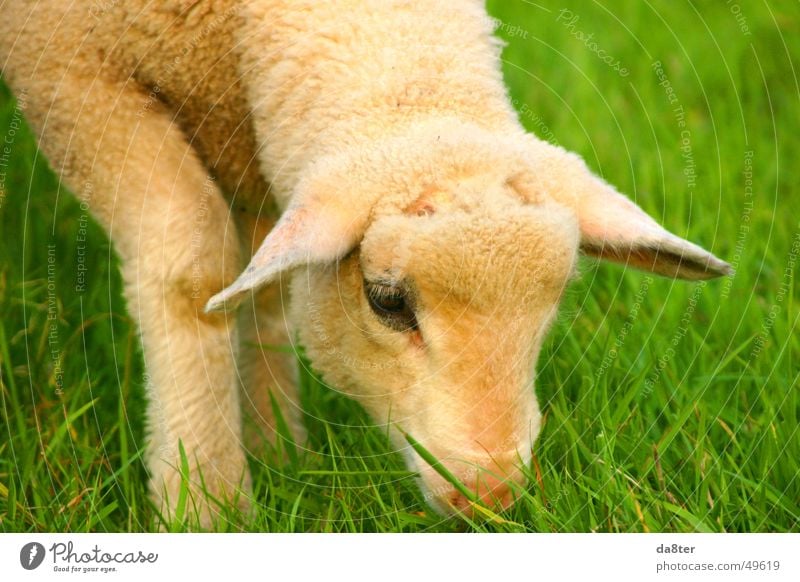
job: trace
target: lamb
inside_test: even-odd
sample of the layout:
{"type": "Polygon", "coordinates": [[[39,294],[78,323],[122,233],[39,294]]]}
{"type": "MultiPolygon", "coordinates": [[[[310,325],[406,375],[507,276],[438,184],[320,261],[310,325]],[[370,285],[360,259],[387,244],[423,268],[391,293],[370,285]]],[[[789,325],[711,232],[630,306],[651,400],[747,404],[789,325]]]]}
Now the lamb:
{"type": "Polygon", "coordinates": [[[501,47],[481,1],[367,0],[181,0],[84,5],[43,0],[29,8],[8,4],[0,9],[0,54],[6,79],[15,90],[27,94],[27,117],[54,169],[108,232],[121,261],[128,308],[138,324],[148,373],[149,421],[148,464],[152,497],[167,515],[173,515],[180,485],[180,448],[190,462],[191,493],[202,526],[215,522],[213,497],[247,506],[251,481],[243,450],[258,451],[263,438],[276,438],[274,398],[299,444],[304,440],[293,356],[259,349],[258,344],[290,344],[296,335],[325,379],[356,399],[389,433],[439,512],[471,514],[475,500],[450,486],[405,440],[408,435],[428,449],[483,503],[501,509],[511,504],[540,426],[533,365],[581,252],[671,277],[702,279],[728,274],[729,266],[701,248],[664,230],[636,205],[591,172],[579,157],[524,132],[505,90],[499,64],[501,47]]]}

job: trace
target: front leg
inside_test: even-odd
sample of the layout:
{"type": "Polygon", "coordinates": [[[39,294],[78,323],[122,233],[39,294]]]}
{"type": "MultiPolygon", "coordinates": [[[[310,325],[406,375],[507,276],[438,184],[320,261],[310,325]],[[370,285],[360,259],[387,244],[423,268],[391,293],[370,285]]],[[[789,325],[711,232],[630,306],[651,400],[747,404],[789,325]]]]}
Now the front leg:
{"type": "MultiPolygon", "coordinates": [[[[237,349],[236,318],[203,314],[203,307],[210,296],[223,285],[221,278],[212,276],[202,268],[191,271],[179,268],[170,272],[153,272],[153,262],[144,254],[124,265],[129,309],[139,323],[148,378],[148,422],[149,442],[146,456],[152,494],[157,505],[169,519],[177,515],[181,489],[187,484],[191,495],[186,509],[188,521],[211,527],[222,507],[233,501],[243,510],[249,503],[250,479],[242,446],[240,401],[237,386],[234,360],[237,349]],[[188,475],[183,472],[184,459],[189,465],[188,475]]],[[[210,256],[216,262],[215,253],[205,248],[203,261],[210,256]]],[[[235,248],[235,243],[216,241],[217,250],[223,245],[235,248]]],[[[235,256],[227,256],[233,265],[237,263],[235,256]]]]}
{"type": "MultiPolygon", "coordinates": [[[[143,220],[117,235],[114,240],[137,233],[137,251],[123,261],[125,292],[132,315],[138,321],[148,376],[150,440],[146,463],[151,473],[151,490],[157,505],[171,517],[177,516],[180,489],[187,483],[191,494],[187,510],[189,523],[197,519],[204,528],[215,523],[220,508],[234,502],[244,509],[249,503],[250,480],[241,439],[241,410],[235,363],[238,339],[235,315],[205,314],[204,307],[210,297],[235,278],[240,266],[239,242],[224,199],[191,151],[185,150],[186,158],[171,161],[177,172],[161,166],[141,204],[143,220]],[[182,469],[181,446],[189,466],[188,476],[182,469]]],[[[170,162],[168,153],[164,155],[165,167],[170,162]]]]}
{"type": "Polygon", "coordinates": [[[148,379],[149,416],[149,442],[146,457],[152,495],[159,511],[169,519],[175,517],[182,484],[180,445],[188,460],[189,520],[196,516],[202,526],[212,525],[219,510],[214,498],[223,503],[248,503],[249,476],[241,441],[241,412],[234,358],[237,341],[235,316],[203,313],[208,298],[234,280],[240,268],[239,241],[223,197],[168,112],[131,81],[106,80],[91,66],[88,74],[52,71],[65,60],[45,52],[42,78],[31,75],[29,119],[40,134],[40,145],[62,178],[92,211],[111,238],[122,262],[125,295],[129,310],[140,331],[148,379]]]}

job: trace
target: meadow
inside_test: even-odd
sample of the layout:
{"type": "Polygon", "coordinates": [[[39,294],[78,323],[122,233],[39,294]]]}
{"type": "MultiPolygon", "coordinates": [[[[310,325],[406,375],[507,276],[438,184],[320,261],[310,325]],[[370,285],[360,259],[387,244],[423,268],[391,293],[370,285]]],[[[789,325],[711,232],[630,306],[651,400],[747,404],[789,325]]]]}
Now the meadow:
{"type": "MultiPolygon", "coordinates": [[[[474,521],[445,520],[430,510],[402,460],[358,406],[306,370],[302,390],[310,439],[304,451],[270,450],[265,458],[250,458],[257,508],[251,516],[230,511],[221,531],[428,532],[754,532],[797,531],[800,526],[800,372],[799,295],[794,281],[800,259],[800,81],[800,11],[796,2],[533,2],[494,0],[488,4],[505,42],[504,75],[523,124],[536,135],[582,154],[591,168],[631,197],[667,228],[709,249],[735,267],[735,275],[701,284],[668,280],[619,266],[582,259],[580,279],[570,287],[557,323],[542,352],[536,389],[545,419],[518,503],[503,513],[484,512],[474,521]]],[[[125,308],[115,254],[105,234],[57,179],[24,122],[24,95],[17,101],[3,84],[0,100],[0,531],[181,531],[183,522],[163,523],[148,498],[143,460],[145,398],[142,359],[136,329],[125,308]]]]}

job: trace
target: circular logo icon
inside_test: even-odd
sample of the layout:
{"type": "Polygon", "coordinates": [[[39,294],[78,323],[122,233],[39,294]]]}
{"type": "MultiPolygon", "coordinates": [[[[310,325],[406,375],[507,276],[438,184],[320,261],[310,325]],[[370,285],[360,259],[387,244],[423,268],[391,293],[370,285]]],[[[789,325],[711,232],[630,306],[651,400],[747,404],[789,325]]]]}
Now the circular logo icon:
{"type": "Polygon", "coordinates": [[[45,557],[45,549],[43,545],[37,542],[30,542],[23,546],[20,552],[20,562],[23,568],[27,570],[33,570],[40,566],[45,557]]]}

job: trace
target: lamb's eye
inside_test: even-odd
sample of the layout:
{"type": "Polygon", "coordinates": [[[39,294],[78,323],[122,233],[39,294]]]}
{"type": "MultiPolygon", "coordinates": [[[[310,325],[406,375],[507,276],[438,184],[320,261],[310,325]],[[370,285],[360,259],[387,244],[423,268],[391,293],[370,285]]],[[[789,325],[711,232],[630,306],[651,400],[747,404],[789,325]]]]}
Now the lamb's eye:
{"type": "Polygon", "coordinates": [[[387,284],[365,282],[364,286],[367,299],[371,309],[383,324],[397,331],[405,331],[416,330],[418,326],[414,311],[409,304],[408,295],[405,289],[387,284]]]}

